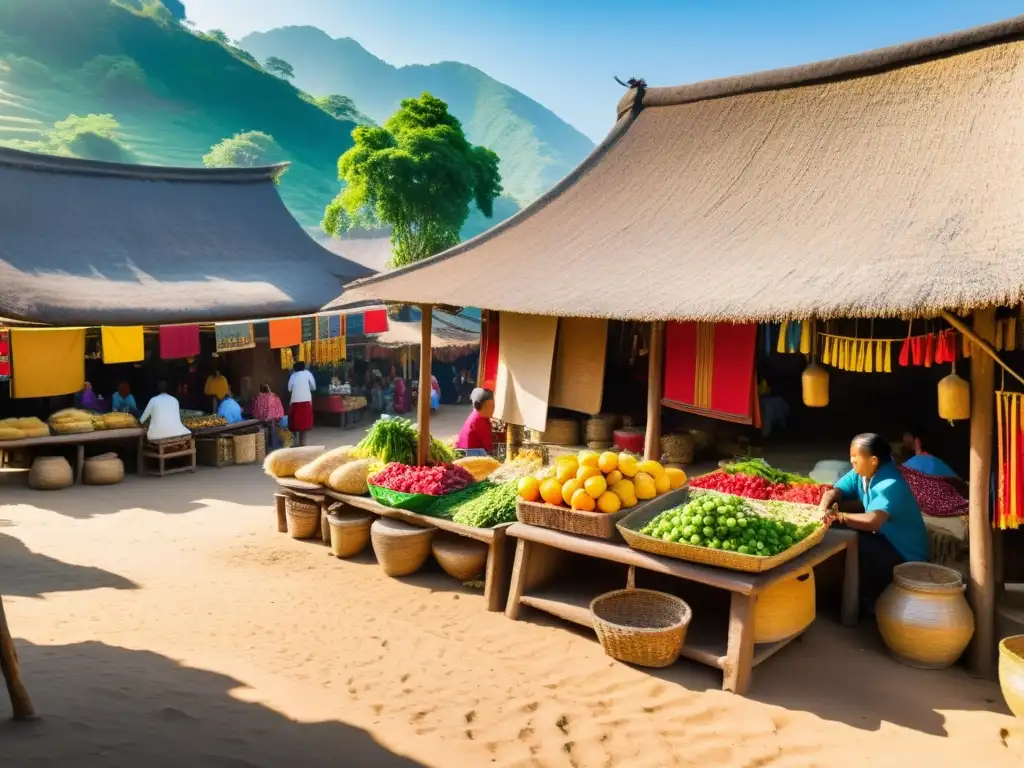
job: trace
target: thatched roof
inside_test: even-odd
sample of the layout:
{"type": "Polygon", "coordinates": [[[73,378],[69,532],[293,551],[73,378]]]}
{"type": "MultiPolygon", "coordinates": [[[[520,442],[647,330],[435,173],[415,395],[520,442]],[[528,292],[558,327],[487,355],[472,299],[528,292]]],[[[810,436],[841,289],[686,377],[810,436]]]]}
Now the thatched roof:
{"type": "Polygon", "coordinates": [[[818,64],[679,87],[647,89],[637,110],[631,90],[619,104],[619,120],[608,137],[574,172],[534,204],[480,236],[422,263],[355,283],[344,297],[473,306],[526,313],[649,319],[763,320],[788,317],[904,315],[1018,302],[1024,294],[1024,16],[998,24],[818,64]]]}
{"type": "Polygon", "coordinates": [[[137,324],[240,320],[314,313],[338,293],[343,284],[373,272],[331,253],[309,238],[283,205],[272,178],[282,167],[243,169],[187,169],[111,164],[0,149],[0,314],[11,318],[60,325],[137,324]]]}

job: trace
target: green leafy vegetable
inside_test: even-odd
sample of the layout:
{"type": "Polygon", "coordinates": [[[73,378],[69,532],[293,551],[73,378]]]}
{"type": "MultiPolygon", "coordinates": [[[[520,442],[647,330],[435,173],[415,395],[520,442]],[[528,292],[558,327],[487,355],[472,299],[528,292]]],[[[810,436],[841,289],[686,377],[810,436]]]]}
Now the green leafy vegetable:
{"type": "Polygon", "coordinates": [[[783,483],[792,485],[811,484],[815,483],[811,478],[774,468],[763,459],[752,457],[746,457],[727,464],[720,469],[727,474],[741,474],[760,477],[773,484],[783,483]]]}
{"type": "Polygon", "coordinates": [[[514,521],[516,516],[517,483],[513,481],[497,484],[486,481],[477,485],[490,486],[485,492],[456,508],[453,515],[454,522],[465,525],[482,528],[494,526],[514,521]]]}

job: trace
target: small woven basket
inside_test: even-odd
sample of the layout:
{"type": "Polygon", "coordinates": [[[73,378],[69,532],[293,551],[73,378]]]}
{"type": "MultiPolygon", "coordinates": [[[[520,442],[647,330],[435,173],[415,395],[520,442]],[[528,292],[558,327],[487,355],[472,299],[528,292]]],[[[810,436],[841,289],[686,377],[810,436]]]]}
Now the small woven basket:
{"type": "Polygon", "coordinates": [[[574,446],[580,444],[580,423],[574,419],[548,418],[546,430],[542,431],[531,429],[526,429],[527,441],[545,444],[564,445],[574,446]]]}
{"type": "Polygon", "coordinates": [[[599,414],[587,420],[585,424],[585,438],[587,443],[606,443],[610,446],[613,440],[613,433],[617,420],[616,416],[609,414],[599,414]]]}
{"type": "Polygon", "coordinates": [[[489,548],[483,543],[457,535],[438,535],[433,540],[431,545],[432,553],[445,572],[450,576],[460,581],[467,581],[473,579],[482,574],[485,567],[489,548]]]}
{"type": "Polygon", "coordinates": [[[574,534],[609,540],[621,540],[622,536],[616,524],[626,517],[635,508],[622,508],[617,513],[588,512],[549,504],[542,502],[532,502],[517,498],[516,507],[516,516],[518,521],[525,524],[552,529],[574,534]]]}
{"type": "Polygon", "coordinates": [[[1008,707],[1014,715],[1020,718],[1024,718],[1024,635],[1017,635],[1005,638],[999,643],[999,680],[1002,692],[1008,707]]]}
{"type": "Polygon", "coordinates": [[[692,616],[691,608],[681,599],[673,595],[646,589],[622,589],[603,594],[594,599],[590,606],[595,632],[606,654],[620,661],[647,667],[664,668],[674,663],[679,657],[692,616]]]}
{"type": "Polygon", "coordinates": [[[84,470],[84,483],[90,485],[110,485],[122,482],[124,478],[124,466],[122,460],[115,455],[105,455],[92,458],[85,461],[84,470]]]}
{"type": "Polygon", "coordinates": [[[255,461],[261,463],[262,463],[266,456],[266,434],[262,428],[254,434],[255,448],[255,461]]]}
{"type": "MultiPolygon", "coordinates": [[[[333,511],[328,516],[328,521],[330,528],[330,541],[331,551],[334,556],[341,559],[353,557],[364,551],[370,540],[370,528],[374,518],[372,514],[360,512],[333,511]]],[[[341,505],[332,505],[331,510],[337,510],[341,505]]]]}
{"type": "Polygon", "coordinates": [[[320,509],[317,503],[290,496],[286,498],[285,504],[287,531],[292,538],[299,539],[307,539],[316,536],[320,531],[320,509]]]}
{"type": "Polygon", "coordinates": [[[29,487],[38,490],[59,490],[73,485],[74,475],[70,464],[64,457],[38,457],[33,461],[29,475],[29,487]]]}
{"type": "Polygon", "coordinates": [[[809,567],[806,571],[772,585],[758,593],[754,613],[754,643],[771,643],[792,637],[807,629],[816,617],[816,597],[814,571],[809,567]]]}
{"type": "Polygon", "coordinates": [[[374,552],[385,574],[394,577],[406,576],[418,571],[429,557],[431,550],[431,540],[435,532],[434,528],[420,528],[387,518],[381,518],[374,521],[371,527],[371,540],[374,552]]]}
{"type": "Polygon", "coordinates": [[[231,436],[234,447],[234,459],[236,465],[255,463],[257,459],[256,446],[256,433],[250,433],[248,434],[231,436]]]}
{"type": "Polygon", "coordinates": [[[688,434],[673,434],[662,437],[661,442],[661,449],[664,462],[674,464],[689,465],[693,463],[695,451],[695,442],[693,436],[688,434]]]}

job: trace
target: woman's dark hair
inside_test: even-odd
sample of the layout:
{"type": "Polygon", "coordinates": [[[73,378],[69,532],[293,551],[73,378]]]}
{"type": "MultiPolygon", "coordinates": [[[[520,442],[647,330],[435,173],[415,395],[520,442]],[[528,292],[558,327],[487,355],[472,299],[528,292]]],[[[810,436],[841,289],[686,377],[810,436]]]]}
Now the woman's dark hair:
{"type": "Polygon", "coordinates": [[[873,433],[863,433],[853,437],[852,444],[859,450],[877,458],[880,464],[885,464],[892,459],[892,450],[890,444],[884,438],[877,434],[873,433]]]}
{"type": "Polygon", "coordinates": [[[295,372],[301,371],[305,370],[306,366],[303,361],[299,361],[294,363],[293,370],[295,372]]]}
{"type": "Polygon", "coordinates": [[[271,393],[271,389],[269,385],[265,383],[260,385],[260,392],[263,393],[271,393]]]}

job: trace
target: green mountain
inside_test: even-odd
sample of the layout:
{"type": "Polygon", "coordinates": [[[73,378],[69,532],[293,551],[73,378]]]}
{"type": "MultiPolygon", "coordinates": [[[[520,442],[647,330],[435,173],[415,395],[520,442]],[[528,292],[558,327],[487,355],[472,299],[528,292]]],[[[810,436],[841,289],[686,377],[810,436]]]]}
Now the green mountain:
{"type": "Polygon", "coordinates": [[[272,55],[288,61],[294,68],[296,85],[313,94],[341,93],[351,97],[364,113],[381,124],[398,108],[401,100],[427,91],[447,102],[452,113],[461,120],[471,142],[488,147],[500,155],[504,192],[520,205],[528,204],[572,170],[594,148],[591,140],[529,97],[466,64],[451,62],[397,68],[372,55],[351,38],[333,39],[316,27],[287,27],[247,36],[239,44],[261,61],[272,55]]]}

